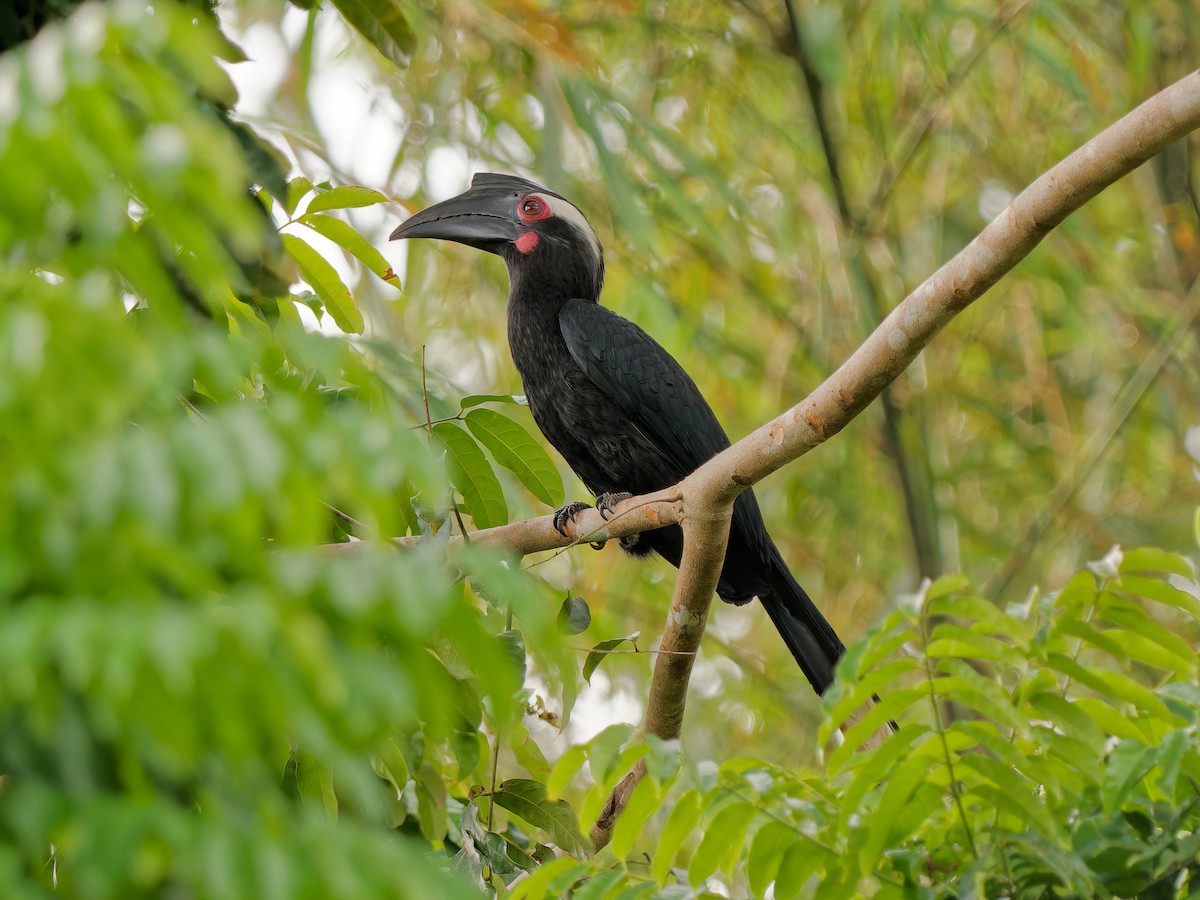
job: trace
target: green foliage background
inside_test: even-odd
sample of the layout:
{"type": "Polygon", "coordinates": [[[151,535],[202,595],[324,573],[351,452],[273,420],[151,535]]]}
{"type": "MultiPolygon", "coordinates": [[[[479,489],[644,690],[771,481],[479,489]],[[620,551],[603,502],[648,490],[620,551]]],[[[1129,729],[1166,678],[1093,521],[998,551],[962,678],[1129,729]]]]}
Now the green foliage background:
{"type": "MultiPolygon", "coordinates": [[[[541,512],[583,490],[536,437],[503,348],[503,267],[491,257],[435,245],[387,248],[383,237],[405,211],[462,186],[471,170],[530,171],[588,212],[608,251],[607,304],[641,322],[694,374],[734,437],[798,400],[853,349],[881,315],[998,212],[1006,197],[1141,99],[1185,73],[1196,60],[1200,27],[1189,4],[26,4],[0,23],[0,883],[6,896],[1189,896],[1197,887],[1197,596],[1190,560],[1155,549],[1106,554],[1113,544],[1195,551],[1199,272],[1195,142],[1171,150],[1082,210],[945,333],[877,409],[796,467],[758,488],[774,536],[802,581],[846,638],[865,636],[821,710],[763,618],[750,609],[718,609],[696,672],[682,752],[570,716],[578,695],[641,703],[648,655],[605,658],[589,687],[583,649],[633,633],[644,650],[662,622],[672,571],[586,551],[523,564],[472,551],[447,561],[444,536],[541,512]],[[387,182],[363,186],[314,107],[315,84],[342,69],[390,118],[395,146],[387,182]],[[260,116],[241,113],[230,73],[252,64],[223,34],[284,34],[284,69],[260,116]],[[835,726],[877,692],[901,732],[873,754],[835,745],[835,726]],[[587,859],[587,828],[613,785],[640,758],[649,771],[606,850],[587,859]],[[318,549],[321,544],[384,535],[425,535],[406,552],[318,549]],[[581,637],[555,627],[565,592],[587,599],[591,625],[581,637]],[[306,331],[297,303],[337,326],[306,331]],[[826,150],[812,105],[818,97],[832,139],[826,150]],[[462,183],[433,178],[459,159],[462,183]]],[[[563,612],[577,632],[589,619],[576,601],[563,612]]]]}

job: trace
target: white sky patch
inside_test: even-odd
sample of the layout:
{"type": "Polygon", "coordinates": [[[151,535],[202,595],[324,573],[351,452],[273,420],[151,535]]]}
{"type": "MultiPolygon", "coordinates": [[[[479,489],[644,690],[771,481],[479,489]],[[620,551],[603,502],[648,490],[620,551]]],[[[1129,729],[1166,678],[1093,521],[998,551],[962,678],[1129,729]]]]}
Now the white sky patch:
{"type": "Polygon", "coordinates": [[[236,40],[249,59],[245,62],[227,65],[225,67],[238,92],[237,112],[251,116],[263,116],[268,114],[278,91],[286,76],[290,51],[278,32],[266,22],[251,24],[244,32],[237,33],[236,40]]]}
{"type": "Polygon", "coordinates": [[[465,148],[458,146],[440,146],[434,148],[429,152],[425,168],[426,174],[427,193],[431,203],[441,202],[464,192],[469,185],[472,166],[465,148]]]}
{"type": "Polygon", "coordinates": [[[567,737],[573,743],[581,743],[590,740],[611,725],[640,723],[644,712],[642,700],[626,689],[613,690],[613,684],[601,668],[592,675],[590,686],[583,686],[574,707],[567,729],[567,737]]]}

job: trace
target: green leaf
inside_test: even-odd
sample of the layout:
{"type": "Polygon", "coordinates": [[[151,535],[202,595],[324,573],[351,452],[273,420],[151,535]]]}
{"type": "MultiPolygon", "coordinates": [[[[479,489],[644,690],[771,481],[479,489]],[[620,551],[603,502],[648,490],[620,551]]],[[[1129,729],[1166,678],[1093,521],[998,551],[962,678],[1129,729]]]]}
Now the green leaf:
{"type": "Polygon", "coordinates": [[[1040,692],[1029,697],[1027,702],[1042,716],[1051,722],[1065,734],[1092,746],[1103,746],[1107,736],[1086,713],[1079,704],[1068,700],[1058,693],[1040,692]]]}
{"type": "Polygon", "coordinates": [[[873,751],[859,754],[860,766],[852,781],[845,789],[841,797],[840,824],[841,829],[848,829],[851,817],[860,811],[860,805],[865,797],[883,781],[897,760],[910,754],[912,747],[931,734],[929,727],[918,723],[907,723],[873,751]]]}
{"type": "Polygon", "coordinates": [[[1182,679],[1195,681],[1200,662],[1182,638],[1164,629],[1164,640],[1156,640],[1157,635],[1144,634],[1122,629],[1108,629],[1102,633],[1105,640],[1109,641],[1115,649],[1114,655],[1119,659],[1125,657],[1134,659],[1153,667],[1172,671],[1182,679]]]}
{"type": "Polygon", "coordinates": [[[652,864],[653,874],[660,885],[664,885],[667,881],[677,853],[690,833],[696,828],[703,805],[701,795],[694,789],[682,795],[671,812],[663,828],[652,864]]]}
{"type": "MultiPolygon", "coordinates": [[[[925,592],[925,600],[926,604],[949,595],[961,594],[969,588],[971,581],[964,575],[955,573],[941,576],[931,583],[925,592]]],[[[953,598],[950,602],[954,602],[953,598]]]]}
{"type": "Polygon", "coordinates": [[[571,900],[599,900],[615,885],[625,877],[625,872],[619,869],[592,874],[572,888],[570,894],[571,900]]]}
{"type": "Polygon", "coordinates": [[[910,756],[889,774],[875,810],[866,818],[864,838],[858,848],[858,864],[865,871],[872,871],[878,863],[896,822],[914,790],[926,780],[926,773],[929,762],[923,758],[910,756]]]}
{"type": "Polygon", "coordinates": [[[1094,666],[1081,665],[1074,660],[1061,654],[1049,654],[1046,661],[1049,666],[1071,677],[1094,690],[1102,696],[1122,700],[1140,710],[1172,723],[1174,718],[1168,709],[1154,693],[1124,674],[1094,666]]]}
{"type": "Polygon", "coordinates": [[[282,239],[288,252],[299,264],[303,277],[314,289],[322,301],[326,311],[330,314],[339,328],[346,333],[361,334],[364,327],[363,317],[348,289],[332,266],[317,251],[304,241],[292,235],[284,234],[282,239]]]}
{"type": "Polygon", "coordinates": [[[546,785],[529,779],[512,779],[504,782],[492,796],[493,802],[518,816],[531,825],[547,832],[561,849],[575,856],[584,856],[591,852],[590,842],[582,834],[574,811],[564,800],[549,800],[546,785]]]}
{"type": "Polygon", "coordinates": [[[663,790],[652,778],[644,777],[638,782],[613,830],[611,846],[618,858],[625,858],[629,856],[637,839],[641,834],[649,820],[662,806],[663,790]]]}
{"type": "Polygon", "coordinates": [[[296,220],[337,244],[355,257],[379,278],[399,289],[399,281],[385,257],[348,223],[328,215],[308,213],[296,220]]]}
{"type": "Polygon", "coordinates": [[[714,874],[726,853],[732,851],[736,853],[744,841],[747,827],[756,810],[751,804],[740,801],[734,801],[722,807],[704,828],[702,839],[688,867],[688,879],[693,886],[698,886],[714,874]]]}
{"type": "Polygon", "coordinates": [[[409,769],[403,754],[394,741],[389,739],[384,742],[377,756],[372,761],[373,768],[376,773],[390,782],[397,792],[403,791],[409,779],[409,769]]]}
{"type": "Polygon", "coordinates": [[[566,749],[556,761],[546,782],[548,795],[552,799],[558,799],[586,761],[586,746],[579,744],[573,744],[566,749]]]}
{"type": "Polygon", "coordinates": [[[1152,547],[1142,547],[1125,552],[1120,572],[1154,571],[1172,573],[1188,579],[1195,579],[1196,571],[1185,556],[1152,547]]]}
{"type": "Polygon", "coordinates": [[[447,790],[439,772],[428,762],[423,762],[417,772],[415,782],[418,805],[418,819],[422,835],[428,840],[440,842],[445,839],[449,824],[447,802],[447,790]]]}
{"type": "Polygon", "coordinates": [[[610,653],[626,642],[634,643],[640,636],[640,631],[623,638],[605,640],[595,644],[586,658],[582,669],[582,673],[585,681],[590,685],[590,677],[610,653]]]}
{"type": "Polygon", "coordinates": [[[289,216],[293,215],[300,200],[312,190],[313,186],[310,180],[302,176],[290,180],[287,184],[287,195],[284,204],[284,208],[289,216]]]}
{"type": "Polygon", "coordinates": [[[498,639],[507,658],[511,660],[517,675],[517,683],[523,683],[525,677],[527,664],[524,638],[521,632],[515,629],[510,629],[502,632],[498,635],[498,639]]]}
{"type": "Polygon", "coordinates": [[[985,624],[995,632],[1010,635],[1022,634],[1025,630],[1024,624],[1012,616],[1007,614],[991,602],[983,598],[970,595],[957,594],[929,600],[924,612],[929,617],[946,616],[969,619],[985,624]]]}
{"type": "Polygon", "coordinates": [[[416,46],[416,39],[403,8],[397,0],[332,0],[333,4],[347,21],[386,58],[397,66],[405,68],[416,46]]]}
{"type": "Polygon", "coordinates": [[[1129,740],[1123,740],[1109,755],[1101,788],[1101,796],[1105,812],[1110,815],[1119,809],[1129,795],[1156,764],[1158,757],[1158,748],[1129,740]]]}
{"type": "Polygon", "coordinates": [[[508,507],[500,484],[490,464],[476,443],[466,431],[454,422],[442,422],[432,426],[432,432],[446,449],[448,474],[452,483],[463,497],[465,508],[478,528],[487,528],[505,524],[508,520],[508,507]]]}
{"type": "Polygon", "coordinates": [[[795,829],[776,821],[768,821],[758,829],[753,838],[747,860],[747,877],[753,896],[763,897],[770,883],[776,879],[783,857],[788,850],[802,839],[795,829]]]}
{"type": "Polygon", "coordinates": [[[995,660],[1014,666],[1020,666],[1024,658],[1020,652],[1009,644],[998,638],[969,629],[953,623],[942,623],[934,628],[931,641],[926,649],[926,654],[931,657],[995,660]]]}
{"type": "Polygon", "coordinates": [[[329,190],[321,191],[311,200],[306,209],[306,216],[316,212],[335,209],[362,207],[385,202],[389,202],[387,196],[376,190],[360,186],[339,186],[329,190]]]}
{"type": "Polygon", "coordinates": [[[546,451],[521,425],[497,412],[486,408],[476,408],[467,414],[464,421],[476,439],[487,447],[497,462],[511,471],[528,490],[545,503],[556,507],[562,504],[564,497],[562,479],[546,451]]]}
{"type": "MultiPolygon", "coordinates": [[[[929,697],[929,687],[896,690],[881,697],[880,701],[872,704],[871,708],[862,719],[844,733],[841,744],[830,754],[827,765],[830,772],[836,774],[841,773],[863,744],[877,731],[887,723],[901,717],[912,707],[929,697]]],[[[884,741],[884,747],[890,742],[884,741]]]]}
{"type": "Polygon", "coordinates": [[[903,657],[884,664],[866,675],[838,700],[829,714],[830,721],[839,727],[854,713],[865,704],[869,702],[886,687],[895,685],[902,676],[919,667],[918,661],[912,657],[903,657]]]}
{"type": "Polygon", "coordinates": [[[464,806],[460,819],[460,827],[464,840],[464,850],[468,844],[472,845],[483,861],[499,874],[508,874],[514,872],[516,867],[510,856],[508,843],[502,835],[488,831],[478,818],[478,805],[472,800],[468,800],[464,806]]]}
{"type": "Polygon", "coordinates": [[[1159,579],[1136,575],[1124,574],[1108,587],[1112,590],[1122,590],[1143,598],[1151,599],[1170,607],[1181,610],[1192,616],[1195,620],[1200,621],[1200,599],[1159,579]]]}
{"type": "Polygon", "coordinates": [[[567,889],[586,872],[588,868],[569,855],[557,858],[549,858],[527,878],[515,883],[506,900],[543,900],[548,897],[554,900],[567,896],[567,889]]]}
{"type": "Polygon", "coordinates": [[[569,593],[561,606],[557,619],[557,628],[560,633],[568,635],[577,635],[587,630],[591,623],[591,614],[587,603],[582,597],[572,597],[569,593]]]}
{"type": "Polygon", "coordinates": [[[463,410],[486,403],[504,403],[528,406],[528,404],[523,395],[499,394],[477,394],[463,397],[460,401],[460,409],[463,410]]]}
{"type": "MultiPolygon", "coordinates": [[[[1025,779],[1006,764],[996,760],[984,753],[969,753],[962,756],[955,768],[956,775],[962,767],[972,769],[995,784],[996,792],[992,798],[993,805],[1009,809],[1019,827],[1035,826],[1041,834],[1056,840],[1062,840],[1062,828],[1057,822],[1038,793],[1040,786],[1025,779]]],[[[977,785],[971,789],[978,791],[981,787],[977,785]]]]}
{"type": "Polygon", "coordinates": [[[775,893],[776,898],[791,898],[799,896],[809,878],[822,867],[826,860],[826,853],[808,841],[798,840],[786,849],[780,862],[776,878],[775,893]]]}
{"type": "Polygon", "coordinates": [[[1161,776],[1159,782],[1159,788],[1169,797],[1173,799],[1184,755],[1189,748],[1189,735],[1183,730],[1174,730],[1164,737],[1159,745],[1157,762],[1161,770],[1161,776]]]}
{"type": "Polygon", "coordinates": [[[508,858],[514,866],[525,871],[534,871],[540,864],[538,860],[516,843],[509,837],[505,834],[504,838],[506,846],[506,854],[508,858]]]}

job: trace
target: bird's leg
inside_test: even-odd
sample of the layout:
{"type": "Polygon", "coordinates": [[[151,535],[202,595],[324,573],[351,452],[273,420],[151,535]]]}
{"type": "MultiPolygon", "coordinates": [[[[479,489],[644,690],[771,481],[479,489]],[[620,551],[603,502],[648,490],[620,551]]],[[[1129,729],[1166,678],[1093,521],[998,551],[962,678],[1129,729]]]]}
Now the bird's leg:
{"type": "Polygon", "coordinates": [[[565,504],[554,512],[553,525],[558,532],[565,537],[570,537],[566,529],[568,523],[573,524],[578,513],[585,509],[591,508],[591,505],[581,501],[574,501],[565,504]]]}
{"type": "MultiPolygon", "coordinates": [[[[613,516],[613,507],[619,503],[632,497],[630,492],[606,492],[597,497],[596,508],[606,522],[613,516]]],[[[643,556],[650,552],[651,548],[640,543],[640,533],[618,538],[620,548],[625,551],[635,556],[643,556]]]]}
{"type": "MultiPolygon", "coordinates": [[[[555,529],[565,537],[569,537],[566,529],[567,523],[573,523],[577,514],[585,509],[590,508],[590,504],[580,501],[574,501],[564,505],[555,512],[553,522],[555,529]]],[[[595,508],[606,522],[613,516],[613,506],[633,496],[630,492],[605,492],[597,497],[595,508]]],[[[638,534],[619,539],[621,547],[626,550],[632,552],[638,541],[638,534]]],[[[605,541],[591,542],[593,549],[599,550],[605,546],[605,541]]]]}
{"type": "Polygon", "coordinates": [[[605,521],[609,520],[613,514],[613,507],[617,504],[625,500],[630,499],[633,495],[628,492],[605,492],[597,497],[595,507],[605,521]]]}

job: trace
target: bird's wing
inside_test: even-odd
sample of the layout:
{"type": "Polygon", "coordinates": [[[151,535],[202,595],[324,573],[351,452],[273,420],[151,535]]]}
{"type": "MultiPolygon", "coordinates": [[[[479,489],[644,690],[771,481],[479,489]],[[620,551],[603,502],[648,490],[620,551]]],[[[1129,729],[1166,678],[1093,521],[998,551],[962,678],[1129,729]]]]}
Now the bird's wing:
{"type": "Polygon", "coordinates": [[[677,470],[674,477],[681,479],[730,445],[730,441],[696,385],[674,358],[638,326],[596,303],[572,299],[560,312],[560,328],[572,357],[588,377],[627,415],[633,424],[677,470]]]}

